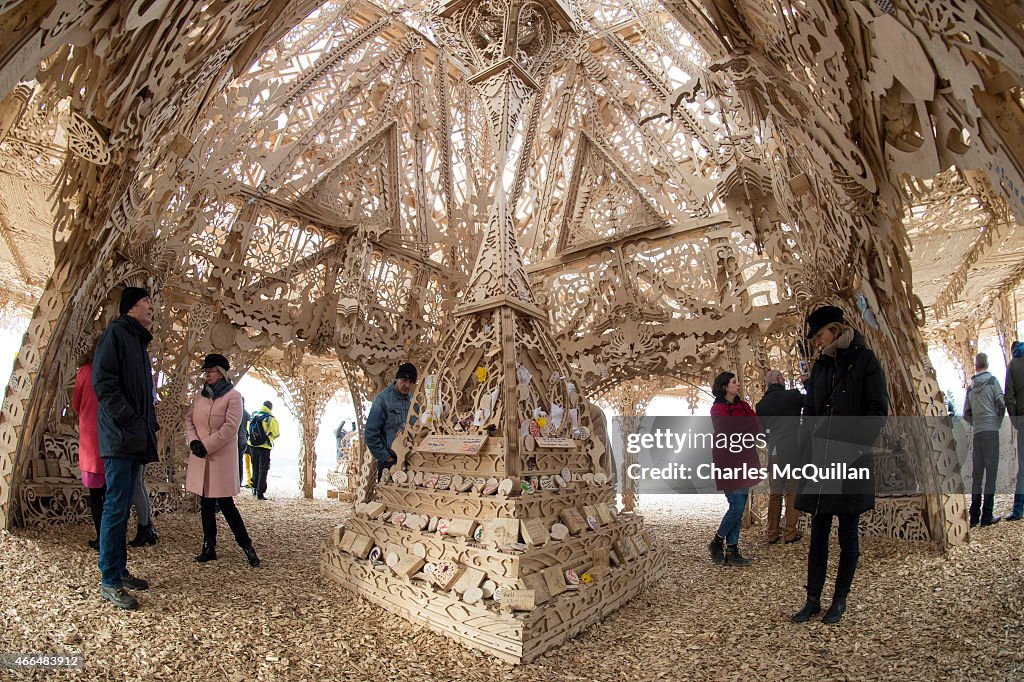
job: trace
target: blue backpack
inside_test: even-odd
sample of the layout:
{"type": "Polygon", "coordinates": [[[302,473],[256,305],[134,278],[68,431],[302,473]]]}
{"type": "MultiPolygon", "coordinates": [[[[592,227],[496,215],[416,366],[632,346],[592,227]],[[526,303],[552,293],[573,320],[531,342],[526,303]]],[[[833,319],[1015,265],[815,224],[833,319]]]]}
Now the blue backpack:
{"type": "Polygon", "coordinates": [[[250,445],[256,447],[264,446],[269,443],[269,437],[267,431],[266,424],[271,416],[268,412],[260,412],[253,416],[248,425],[248,440],[250,445]]]}

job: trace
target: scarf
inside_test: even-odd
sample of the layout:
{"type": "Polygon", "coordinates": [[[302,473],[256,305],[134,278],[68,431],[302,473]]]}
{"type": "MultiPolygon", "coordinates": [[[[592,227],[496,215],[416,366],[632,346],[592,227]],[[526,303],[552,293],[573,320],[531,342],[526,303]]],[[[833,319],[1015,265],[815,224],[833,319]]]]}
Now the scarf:
{"type": "Polygon", "coordinates": [[[847,330],[830,344],[822,349],[822,354],[835,358],[836,354],[838,350],[844,350],[848,349],[854,337],[854,332],[853,328],[847,328],[847,330]]]}
{"type": "Polygon", "coordinates": [[[204,383],[201,393],[203,396],[214,400],[220,397],[232,389],[234,385],[228,380],[223,378],[214,384],[208,384],[204,383]]]}

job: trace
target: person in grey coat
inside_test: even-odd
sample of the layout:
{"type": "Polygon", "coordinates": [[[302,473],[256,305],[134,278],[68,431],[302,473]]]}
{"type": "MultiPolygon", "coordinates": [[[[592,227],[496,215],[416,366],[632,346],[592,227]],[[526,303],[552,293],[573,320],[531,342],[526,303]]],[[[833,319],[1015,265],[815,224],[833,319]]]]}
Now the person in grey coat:
{"type": "Polygon", "coordinates": [[[1024,518],[1024,433],[1024,366],[1024,342],[1018,340],[1011,345],[1011,354],[1012,358],[1006,369],[1004,400],[1007,411],[1016,430],[1017,448],[1017,463],[1018,467],[1013,508],[1012,513],[1004,519],[1012,522],[1024,518]]]}
{"type": "Polygon", "coordinates": [[[398,368],[394,382],[375,397],[367,417],[364,433],[365,444],[377,462],[377,480],[380,480],[383,470],[397,464],[397,456],[391,446],[398,434],[403,430],[411,405],[411,393],[417,379],[417,369],[410,363],[404,363],[398,368]]]}
{"type": "Polygon", "coordinates": [[[988,370],[988,359],[986,353],[978,353],[975,359],[976,374],[973,376],[964,401],[964,420],[973,427],[973,446],[972,499],[969,511],[970,526],[987,526],[1000,522],[1000,517],[993,515],[994,499],[999,458],[999,430],[1006,411],[1003,392],[996,378],[988,370]],[[981,496],[984,482],[984,498],[981,496]]]}

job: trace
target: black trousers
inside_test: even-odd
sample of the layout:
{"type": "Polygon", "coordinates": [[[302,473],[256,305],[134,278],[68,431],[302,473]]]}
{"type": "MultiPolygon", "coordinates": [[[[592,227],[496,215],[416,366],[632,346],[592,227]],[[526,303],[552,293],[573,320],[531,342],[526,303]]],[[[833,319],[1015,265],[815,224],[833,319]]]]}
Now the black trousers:
{"type": "Polygon", "coordinates": [[[267,478],[270,466],[270,456],[271,450],[268,448],[253,446],[250,449],[252,462],[253,474],[253,494],[261,496],[265,494],[267,487],[267,478]]]}
{"type": "Polygon", "coordinates": [[[838,537],[840,548],[839,560],[834,591],[835,596],[845,599],[851,588],[859,557],[859,514],[818,514],[812,516],[810,541],[808,557],[808,580],[806,588],[809,596],[819,599],[824,586],[827,568],[829,548],[829,537],[834,517],[838,517],[838,537]]]}
{"type": "Polygon", "coordinates": [[[213,498],[201,497],[201,516],[204,540],[204,544],[215,545],[217,532],[216,509],[219,507],[231,530],[238,545],[243,548],[251,545],[250,538],[232,497],[213,498]]]}
{"type": "Polygon", "coordinates": [[[99,535],[106,490],[106,486],[99,488],[89,488],[89,497],[88,499],[91,517],[93,521],[98,539],[99,535]]]}

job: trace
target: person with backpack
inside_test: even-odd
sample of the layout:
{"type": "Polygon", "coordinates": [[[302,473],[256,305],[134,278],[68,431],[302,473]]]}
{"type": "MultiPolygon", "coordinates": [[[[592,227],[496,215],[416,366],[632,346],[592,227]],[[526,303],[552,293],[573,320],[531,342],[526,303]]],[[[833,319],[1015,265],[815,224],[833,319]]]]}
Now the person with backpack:
{"type": "Polygon", "coordinates": [[[252,494],[259,500],[266,500],[267,478],[270,465],[270,455],[274,442],[280,435],[279,423],[272,414],[272,402],[267,400],[252,416],[249,422],[248,441],[253,470],[252,487],[252,494]]]}

